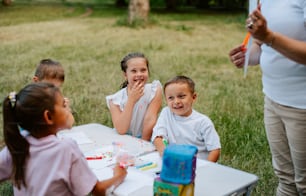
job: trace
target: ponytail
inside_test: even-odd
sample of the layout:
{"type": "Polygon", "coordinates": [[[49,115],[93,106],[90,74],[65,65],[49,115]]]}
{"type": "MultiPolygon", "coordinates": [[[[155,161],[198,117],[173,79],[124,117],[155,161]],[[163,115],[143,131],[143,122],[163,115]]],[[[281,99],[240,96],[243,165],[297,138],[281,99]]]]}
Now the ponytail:
{"type": "Polygon", "coordinates": [[[12,157],[13,164],[12,171],[12,175],[13,181],[19,190],[22,185],[26,186],[25,177],[25,164],[26,160],[29,155],[29,144],[25,138],[21,134],[18,126],[18,122],[15,115],[16,107],[18,107],[18,101],[16,101],[17,97],[10,97],[5,98],[3,105],[3,114],[4,132],[3,130],[4,136],[4,140],[10,153],[12,157]]]}

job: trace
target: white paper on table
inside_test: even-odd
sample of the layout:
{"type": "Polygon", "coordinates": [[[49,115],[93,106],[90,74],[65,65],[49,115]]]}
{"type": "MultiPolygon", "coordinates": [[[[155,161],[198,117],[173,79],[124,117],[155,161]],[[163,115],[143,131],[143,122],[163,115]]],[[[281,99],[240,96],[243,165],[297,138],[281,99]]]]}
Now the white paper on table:
{"type": "MultiPolygon", "coordinates": [[[[139,161],[144,161],[144,162],[148,161],[152,162],[157,163],[158,167],[154,168],[144,171],[139,170],[132,166],[128,167],[127,173],[128,172],[126,177],[122,184],[121,184],[113,191],[114,195],[127,196],[132,194],[139,189],[140,189],[147,186],[152,187],[153,187],[154,179],[156,176],[155,172],[160,171],[161,169],[161,159],[158,153],[159,152],[154,152],[135,158],[139,161]]],[[[113,175],[113,168],[114,167],[110,166],[109,167],[105,167],[100,169],[92,169],[92,170],[96,175],[99,180],[105,180],[111,178],[113,175]]],[[[92,161],[88,161],[89,163],[92,161]]]]}
{"type": "Polygon", "coordinates": [[[94,169],[92,170],[97,177],[99,181],[105,180],[110,178],[113,177],[113,168],[111,167],[106,167],[102,169],[94,169]]]}
{"type": "Polygon", "coordinates": [[[128,168],[128,173],[124,182],[117,187],[114,191],[114,193],[115,195],[126,196],[130,195],[137,190],[142,188],[146,186],[150,186],[153,187],[154,179],[154,178],[155,177],[146,175],[141,172],[138,171],[133,168],[129,169],[128,168]]]}
{"type": "MultiPolygon", "coordinates": [[[[154,177],[150,176],[147,175],[141,172],[136,170],[133,168],[129,168],[127,172],[128,172],[126,177],[122,183],[113,191],[115,195],[126,196],[130,195],[135,191],[144,187],[145,186],[153,186],[154,181],[154,177]]],[[[113,168],[111,167],[105,167],[105,168],[97,170],[92,170],[100,181],[108,179],[112,177],[113,175],[113,168]]]]}
{"type": "Polygon", "coordinates": [[[102,159],[99,159],[87,160],[89,167],[93,170],[99,170],[104,168],[115,164],[116,163],[116,159],[113,155],[113,147],[112,145],[109,145],[89,151],[84,153],[85,157],[102,157],[102,159]]]}
{"type": "Polygon", "coordinates": [[[76,141],[78,145],[85,144],[90,144],[95,142],[93,141],[86,136],[87,135],[82,132],[68,132],[64,131],[66,132],[59,132],[57,135],[57,137],[61,139],[62,138],[70,138],[76,141]]]}
{"type": "MultiPolygon", "coordinates": [[[[134,167],[129,167],[127,173],[128,171],[128,173],[125,179],[122,184],[121,184],[113,191],[113,195],[128,196],[132,195],[134,193],[138,190],[144,187],[152,187],[153,189],[154,180],[156,176],[155,174],[155,170],[158,169],[160,170],[162,160],[157,151],[143,156],[139,157],[141,160],[146,161],[158,162],[159,164],[159,168],[156,168],[145,171],[141,171],[137,169],[134,167]]],[[[111,167],[107,167],[100,169],[93,169],[93,171],[96,175],[99,180],[105,180],[111,178],[113,175],[113,167],[109,166],[111,167]]],[[[210,164],[209,163],[209,162],[203,160],[197,159],[197,168],[204,167],[210,164]]]]}

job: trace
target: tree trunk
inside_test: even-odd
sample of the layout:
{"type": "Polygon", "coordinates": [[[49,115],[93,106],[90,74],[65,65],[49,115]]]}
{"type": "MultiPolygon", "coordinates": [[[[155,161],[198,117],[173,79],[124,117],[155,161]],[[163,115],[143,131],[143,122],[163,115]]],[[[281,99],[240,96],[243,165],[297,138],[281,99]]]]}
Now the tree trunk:
{"type": "Polygon", "coordinates": [[[13,0],[2,0],[2,4],[5,6],[7,6],[11,5],[12,1],[13,0]]]}
{"type": "Polygon", "coordinates": [[[131,24],[135,21],[138,20],[147,22],[146,21],[148,20],[149,10],[150,12],[150,7],[149,0],[130,0],[129,5],[129,13],[128,20],[129,24],[131,24]]]}

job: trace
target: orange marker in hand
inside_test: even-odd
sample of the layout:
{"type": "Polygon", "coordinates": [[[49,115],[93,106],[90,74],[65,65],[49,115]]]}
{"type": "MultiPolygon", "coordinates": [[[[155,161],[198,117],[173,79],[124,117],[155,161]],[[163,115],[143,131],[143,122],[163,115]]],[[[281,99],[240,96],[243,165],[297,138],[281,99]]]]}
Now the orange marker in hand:
{"type": "Polygon", "coordinates": [[[248,32],[245,37],[242,43],[243,47],[242,50],[245,51],[247,50],[247,45],[250,38],[251,34],[248,32]]]}
{"type": "MultiPolygon", "coordinates": [[[[245,51],[246,51],[249,40],[251,35],[250,32],[247,32],[247,33],[242,43],[243,47],[242,50],[245,51]]],[[[261,9],[261,5],[260,0],[257,0],[256,6],[257,4],[257,9],[259,10],[261,9]]],[[[250,13],[253,9],[249,7],[249,11],[250,13]]],[[[251,26],[253,23],[252,21],[251,26]]],[[[250,2],[249,3],[251,6],[250,2]]]]}

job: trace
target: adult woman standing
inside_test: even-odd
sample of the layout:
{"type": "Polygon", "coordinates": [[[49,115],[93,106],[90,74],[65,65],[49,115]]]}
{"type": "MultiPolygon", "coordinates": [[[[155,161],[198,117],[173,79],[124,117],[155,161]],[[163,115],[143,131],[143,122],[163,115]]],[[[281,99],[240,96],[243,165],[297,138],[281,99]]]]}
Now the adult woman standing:
{"type": "MultiPolygon", "coordinates": [[[[247,29],[254,39],[250,52],[249,65],[255,65],[260,64],[262,72],[263,91],[265,95],[264,116],[265,128],[271,151],[274,170],[279,179],[279,184],[277,190],[277,195],[306,195],[306,89],[306,0],[270,1],[261,1],[261,5],[250,14],[247,20],[247,29]]],[[[231,61],[239,68],[243,67],[245,59],[245,51],[242,44],[231,50],[229,54],[231,61]]]]}

